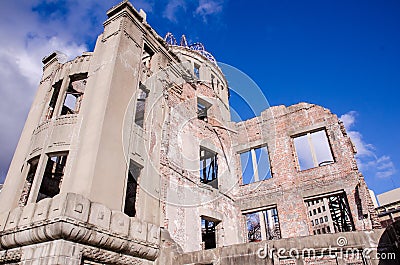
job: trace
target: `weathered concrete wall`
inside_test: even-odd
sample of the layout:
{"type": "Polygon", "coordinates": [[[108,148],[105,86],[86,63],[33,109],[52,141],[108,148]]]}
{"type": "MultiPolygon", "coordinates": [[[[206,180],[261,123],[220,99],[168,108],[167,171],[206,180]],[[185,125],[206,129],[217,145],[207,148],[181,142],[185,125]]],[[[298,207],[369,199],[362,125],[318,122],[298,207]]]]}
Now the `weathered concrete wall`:
{"type": "Polygon", "coordinates": [[[186,251],[201,250],[201,217],[205,216],[220,221],[217,233],[217,246],[223,246],[243,242],[240,225],[237,221],[240,217],[240,212],[234,205],[233,199],[225,195],[235,182],[232,172],[232,138],[230,130],[220,128],[231,126],[227,117],[224,104],[218,99],[215,91],[208,85],[198,83],[195,87],[188,84],[183,85],[182,93],[170,93],[167,100],[168,114],[168,125],[164,134],[161,171],[163,182],[163,203],[164,225],[170,233],[172,238],[186,251]],[[200,146],[204,147],[218,154],[218,189],[213,188],[209,185],[200,182],[199,162],[200,146]],[[201,97],[212,103],[208,113],[208,122],[197,119],[197,97],[201,97]]]}
{"type": "Polygon", "coordinates": [[[285,239],[235,245],[208,250],[181,254],[177,254],[170,259],[171,264],[183,265],[206,264],[217,264],[221,265],[240,264],[301,264],[307,265],[316,264],[355,264],[360,265],[369,264],[373,265],[382,264],[398,264],[397,250],[391,247],[393,243],[382,230],[353,232],[312,236],[285,239]],[[383,255],[388,258],[380,260],[378,257],[383,257],[383,255]]]}

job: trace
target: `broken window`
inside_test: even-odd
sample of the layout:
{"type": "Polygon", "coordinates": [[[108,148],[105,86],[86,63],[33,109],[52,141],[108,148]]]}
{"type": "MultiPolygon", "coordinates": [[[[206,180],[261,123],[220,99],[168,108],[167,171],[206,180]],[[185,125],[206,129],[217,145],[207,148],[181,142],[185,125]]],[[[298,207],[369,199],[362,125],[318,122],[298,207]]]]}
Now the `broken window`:
{"type": "Polygon", "coordinates": [[[240,154],[241,163],[242,171],[242,181],[243,185],[262,180],[268,179],[272,177],[270,167],[268,148],[265,145],[264,147],[254,148],[249,151],[240,154]]]}
{"type": "Polygon", "coordinates": [[[256,212],[253,212],[245,214],[246,220],[247,232],[248,242],[257,242],[263,240],[281,239],[281,235],[278,216],[276,207],[256,212]]]}
{"type": "Polygon", "coordinates": [[[326,132],[323,128],[322,130],[307,133],[307,134],[295,137],[294,140],[295,148],[296,150],[300,168],[300,170],[304,170],[325,165],[333,163],[334,161],[326,132]]]}
{"type": "Polygon", "coordinates": [[[62,83],[62,80],[59,80],[58,82],[53,85],[52,90],[53,91],[52,94],[49,104],[48,109],[46,114],[46,118],[47,120],[52,118],[53,116],[57,101],[61,87],[62,83]]]}
{"type": "Polygon", "coordinates": [[[145,68],[150,69],[151,67],[152,58],[154,54],[154,53],[147,44],[144,44],[144,46],[142,56],[142,62],[145,67],[145,68]]]}
{"type": "Polygon", "coordinates": [[[206,122],[208,121],[208,110],[211,106],[211,104],[206,101],[205,100],[201,98],[197,98],[197,113],[198,119],[202,120],[206,122]]]}
{"type": "Polygon", "coordinates": [[[195,63],[194,64],[194,74],[197,79],[200,79],[200,65],[199,65],[195,63]]]}
{"type": "Polygon", "coordinates": [[[140,175],[142,167],[141,167],[134,162],[132,161],[131,160],[128,174],[128,178],[127,182],[125,199],[124,212],[126,214],[130,217],[134,217],[136,214],[136,197],[137,193],[138,179],[140,175]]]}
{"type": "Polygon", "coordinates": [[[60,189],[62,181],[64,175],[64,171],[67,159],[67,153],[60,154],[52,154],[48,155],[48,158],[45,170],[39,191],[38,197],[37,198],[37,202],[45,198],[51,198],[60,193],[60,189]]]}
{"type": "Polygon", "coordinates": [[[80,108],[84,93],[86,85],[87,79],[87,74],[78,74],[80,75],[75,75],[70,77],[70,81],[65,97],[61,113],[61,115],[75,114],[79,113],[80,108]]]}
{"type": "Polygon", "coordinates": [[[346,194],[342,191],[326,195],[322,197],[309,199],[306,202],[308,212],[309,211],[313,211],[315,220],[311,220],[311,225],[312,223],[314,233],[318,233],[317,229],[318,230],[323,233],[330,233],[331,231],[338,232],[342,232],[353,231],[354,227],[350,211],[347,200],[346,194]],[[317,213],[316,209],[321,209],[322,207],[323,211],[317,213]]]}
{"type": "Polygon", "coordinates": [[[37,169],[39,161],[39,157],[41,156],[36,156],[38,157],[33,158],[30,160],[28,162],[29,169],[26,178],[21,196],[19,202],[19,206],[25,206],[27,203],[31,189],[34,179],[37,169]]]}
{"type": "Polygon", "coordinates": [[[202,239],[202,243],[204,247],[204,249],[209,249],[216,248],[216,229],[217,223],[216,221],[206,217],[201,217],[201,225],[202,239]]]}
{"type": "Polygon", "coordinates": [[[207,149],[203,147],[200,147],[200,180],[201,182],[209,185],[217,189],[218,189],[218,182],[217,175],[218,177],[218,172],[217,153],[214,152],[207,149]]]}
{"type": "Polygon", "coordinates": [[[143,128],[144,124],[144,118],[145,112],[146,100],[148,96],[149,92],[144,85],[140,83],[139,86],[139,88],[137,92],[138,93],[137,98],[135,117],[135,124],[143,128]]]}

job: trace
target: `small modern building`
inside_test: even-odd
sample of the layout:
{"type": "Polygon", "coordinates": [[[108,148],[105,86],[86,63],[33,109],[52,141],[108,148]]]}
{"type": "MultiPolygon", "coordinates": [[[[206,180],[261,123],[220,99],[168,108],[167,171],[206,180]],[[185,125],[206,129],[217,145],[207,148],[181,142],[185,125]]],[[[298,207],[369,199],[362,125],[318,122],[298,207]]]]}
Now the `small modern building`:
{"type": "Polygon", "coordinates": [[[377,208],[379,219],[383,228],[387,227],[393,223],[398,220],[400,220],[400,188],[397,188],[381,194],[377,195],[379,203],[380,206],[378,207],[377,208]]]}

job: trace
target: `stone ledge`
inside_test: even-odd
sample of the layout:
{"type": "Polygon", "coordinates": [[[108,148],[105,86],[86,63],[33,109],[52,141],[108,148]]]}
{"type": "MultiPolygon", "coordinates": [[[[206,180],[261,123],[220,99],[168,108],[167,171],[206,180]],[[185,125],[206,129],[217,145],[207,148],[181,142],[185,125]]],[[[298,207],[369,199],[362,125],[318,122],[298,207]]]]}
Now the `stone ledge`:
{"type": "Polygon", "coordinates": [[[45,199],[37,203],[14,209],[12,211],[0,214],[0,249],[10,249],[21,246],[62,239],[74,242],[78,242],[133,256],[152,260],[156,259],[159,253],[160,237],[160,228],[154,224],[143,222],[136,218],[131,218],[119,211],[112,211],[106,207],[100,204],[92,202],[80,195],[71,193],[60,194],[51,199],[45,199]]]}

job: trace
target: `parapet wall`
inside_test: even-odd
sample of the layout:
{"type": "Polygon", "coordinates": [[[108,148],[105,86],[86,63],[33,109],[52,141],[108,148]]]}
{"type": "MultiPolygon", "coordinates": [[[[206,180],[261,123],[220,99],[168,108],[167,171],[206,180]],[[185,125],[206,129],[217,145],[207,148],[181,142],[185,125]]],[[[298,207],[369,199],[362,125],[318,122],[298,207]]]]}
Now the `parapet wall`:
{"type": "Polygon", "coordinates": [[[103,205],[90,201],[82,196],[76,194],[68,193],[66,194],[60,194],[51,199],[45,199],[35,204],[28,204],[27,206],[17,208],[9,212],[2,213],[0,217],[0,249],[4,250],[62,239],[67,241],[76,242],[102,249],[105,251],[113,251],[117,253],[148,260],[155,260],[159,254],[160,242],[160,228],[155,225],[141,221],[136,218],[131,218],[119,211],[112,211],[103,205]]]}

